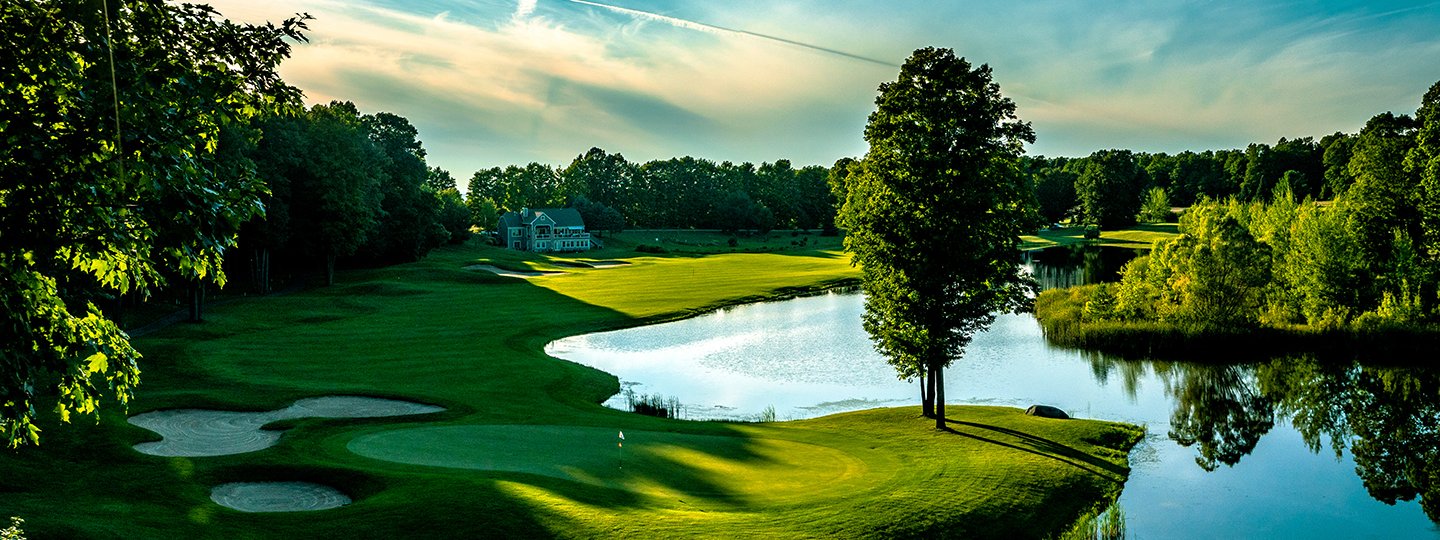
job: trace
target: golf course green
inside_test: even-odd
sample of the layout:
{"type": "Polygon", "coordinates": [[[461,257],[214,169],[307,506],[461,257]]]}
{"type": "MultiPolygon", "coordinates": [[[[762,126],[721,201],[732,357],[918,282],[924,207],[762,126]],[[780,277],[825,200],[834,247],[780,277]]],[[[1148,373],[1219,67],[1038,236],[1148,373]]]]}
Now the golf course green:
{"type": "Polygon", "coordinates": [[[178,324],[138,339],[144,383],[128,410],[107,403],[97,424],[62,425],[49,414],[41,446],[0,454],[0,517],[21,516],[31,538],[751,537],[1054,537],[1078,517],[1116,498],[1129,471],[1126,454],[1143,433],[1137,427],[1091,420],[1055,420],[1028,416],[1013,408],[952,406],[950,429],[939,430],[914,407],[878,409],[779,424],[669,421],[608,409],[597,404],[619,389],[615,376],[545,356],[543,345],[563,336],[683,317],[724,306],[852,283],[857,274],[842,252],[798,249],[782,252],[636,256],[623,237],[608,239],[608,250],[575,255],[576,260],[628,262],[597,268],[472,244],[438,250],[419,263],[341,273],[336,285],[265,297],[238,298],[212,308],[204,324],[178,324]],[[164,457],[141,454],[131,446],[160,436],[125,422],[128,415],[168,409],[276,410],[300,399],[331,395],[372,396],[444,407],[443,413],[381,418],[294,418],[266,427],[286,430],[275,446],[241,454],[206,457],[164,457]],[[230,482],[309,482],[334,487],[354,501],[339,508],[313,512],[247,513],[222,507],[209,498],[212,487],[230,482]],[[467,268],[477,265],[558,272],[535,277],[509,277],[467,268]]]}

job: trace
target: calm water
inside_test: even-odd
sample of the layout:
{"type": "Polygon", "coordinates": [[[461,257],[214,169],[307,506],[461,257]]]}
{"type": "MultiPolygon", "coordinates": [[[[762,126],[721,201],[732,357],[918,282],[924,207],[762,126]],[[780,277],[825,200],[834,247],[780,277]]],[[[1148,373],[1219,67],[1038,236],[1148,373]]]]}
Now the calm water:
{"type": "MultiPolygon", "coordinates": [[[[1005,315],[976,339],[946,375],[947,402],[1023,407],[1037,403],[1056,405],[1076,416],[1130,422],[1146,426],[1149,434],[1131,455],[1133,471],[1121,497],[1133,538],[1438,538],[1440,533],[1416,501],[1387,505],[1367,491],[1367,481],[1384,498],[1387,486],[1431,486],[1422,476],[1440,477],[1440,375],[1412,370],[1364,368],[1354,364],[1325,364],[1302,358],[1279,359],[1258,364],[1215,366],[1168,362],[1131,362],[1049,346],[1032,316],[1005,315]]],[[[864,298],[856,293],[833,293],[785,301],[742,306],[678,322],[566,338],[549,344],[547,353],[617,374],[628,391],[679,398],[687,418],[754,419],[771,406],[779,419],[805,418],[871,407],[918,404],[918,385],[896,380],[893,370],[873,350],[859,322],[864,298]]],[[[1117,262],[1034,264],[1037,276],[1053,285],[1106,279],[1124,258],[1117,262]]],[[[608,405],[624,407],[624,398],[617,395],[608,405]]]]}

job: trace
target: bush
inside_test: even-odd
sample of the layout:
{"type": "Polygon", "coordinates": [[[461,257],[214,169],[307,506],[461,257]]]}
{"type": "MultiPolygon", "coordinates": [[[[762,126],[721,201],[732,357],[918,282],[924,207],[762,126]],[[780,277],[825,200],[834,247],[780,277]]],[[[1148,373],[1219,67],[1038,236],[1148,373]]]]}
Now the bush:
{"type": "Polygon", "coordinates": [[[25,540],[24,532],[20,527],[25,521],[18,517],[10,517],[11,524],[8,528],[0,529],[0,540],[25,540]]]}
{"type": "Polygon", "coordinates": [[[645,244],[636,245],[635,252],[657,254],[668,253],[668,250],[662,246],[653,246],[645,244]]]}
{"type": "Polygon", "coordinates": [[[1100,229],[1098,225],[1087,225],[1084,234],[1084,238],[1087,240],[1099,240],[1101,233],[1100,229]]]}

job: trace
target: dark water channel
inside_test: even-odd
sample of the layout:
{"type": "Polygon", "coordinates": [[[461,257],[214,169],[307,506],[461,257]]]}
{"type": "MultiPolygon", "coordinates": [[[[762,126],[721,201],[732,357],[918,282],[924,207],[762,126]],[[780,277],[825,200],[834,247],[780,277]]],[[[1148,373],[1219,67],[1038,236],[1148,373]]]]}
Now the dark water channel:
{"type": "MultiPolygon", "coordinates": [[[[1037,403],[1056,405],[1075,416],[1132,422],[1147,427],[1147,437],[1131,455],[1133,471],[1121,497],[1133,538],[1436,538],[1440,535],[1419,501],[1440,508],[1440,479],[1440,372],[1410,368],[1388,368],[1294,356],[1240,364],[1126,360],[1049,346],[1031,315],[1004,315],[974,341],[946,376],[948,402],[1023,407],[1037,403]]],[[[777,420],[796,419],[873,407],[918,404],[917,385],[896,380],[893,370],[873,350],[859,322],[864,297],[852,292],[741,306],[683,321],[561,339],[547,346],[549,354],[615,373],[629,392],[678,398],[685,406],[681,416],[694,419],[756,419],[773,412],[777,420]]],[[[1037,254],[1027,265],[1044,286],[1057,286],[1111,279],[1134,251],[1062,249],[1037,254]]],[[[624,408],[623,394],[607,404],[624,408]]]]}

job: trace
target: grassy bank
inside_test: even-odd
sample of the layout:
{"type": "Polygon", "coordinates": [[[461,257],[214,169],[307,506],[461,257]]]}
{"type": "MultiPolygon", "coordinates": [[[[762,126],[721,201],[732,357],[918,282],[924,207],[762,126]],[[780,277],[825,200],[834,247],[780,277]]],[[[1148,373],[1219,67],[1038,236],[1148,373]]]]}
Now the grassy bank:
{"type": "MultiPolygon", "coordinates": [[[[1109,231],[1102,231],[1099,240],[1092,242],[1097,245],[1117,247],[1140,248],[1149,248],[1156,240],[1163,240],[1178,236],[1178,223],[1157,223],[1155,224],[1140,224],[1124,229],[1109,231]]],[[[1085,227],[1075,226],[1043,230],[1033,235],[1021,236],[1021,250],[1042,249],[1052,247],[1088,243],[1084,237],[1085,227]]]]}
{"type": "Polygon", "coordinates": [[[276,409],[302,397],[354,393],[444,405],[446,413],[410,418],[287,421],[280,445],[254,453],[206,458],[164,458],[138,454],[129,446],[156,436],[126,423],[118,407],[108,406],[97,425],[60,426],[46,417],[44,446],[0,454],[0,514],[22,516],[31,538],[551,537],[803,537],[1039,537],[1057,534],[1078,516],[1117,494],[1128,472],[1125,453],[1139,438],[1138,428],[1097,421],[1040,419],[1009,408],[955,407],[951,430],[935,431],[915,408],[878,409],[797,422],[748,424],[673,421],[610,410],[595,404],[618,389],[614,376],[544,356],[542,345],[561,336],[686,316],[716,307],[847,283],[857,275],[842,253],[815,250],[694,256],[671,253],[639,256],[613,245],[605,251],[553,259],[472,246],[441,249],[421,263],[343,274],[336,286],[265,298],[241,298],[211,310],[204,324],[180,324],[139,339],[145,381],[130,413],[169,408],[276,409]],[[356,500],[352,505],[321,512],[246,515],[211,503],[208,489],[220,482],[305,479],[337,487],[356,500]],[[462,268],[480,263],[549,270],[556,274],[520,280],[462,268]],[[605,268],[579,267],[565,262],[610,260],[627,263],[605,268]],[[627,433],[622,469],[616,441],[619,429],[627,433]]]}
{"type": "Polygon", "coordinates": [[[1407,363],[1432,357],[1435,342],[1440,338],[1440,328],[1423,325],[1391,325],[1366,327],[1320,328],[1306,325],[1235,327],[1224,327],[1156,321],[1086,320],[1083,307],[1096,289],[1096,284],[1084,286],[1044,291],[1036,298],[1035,314],[1049,342],[1059,346],[1098,351],[1134,358],[1162,357],[1202,361],[1262,360],[1285,354],[1306,353],[1327,357],[1350,359],[1361,355],[1380,363],[1407,363]]]}

